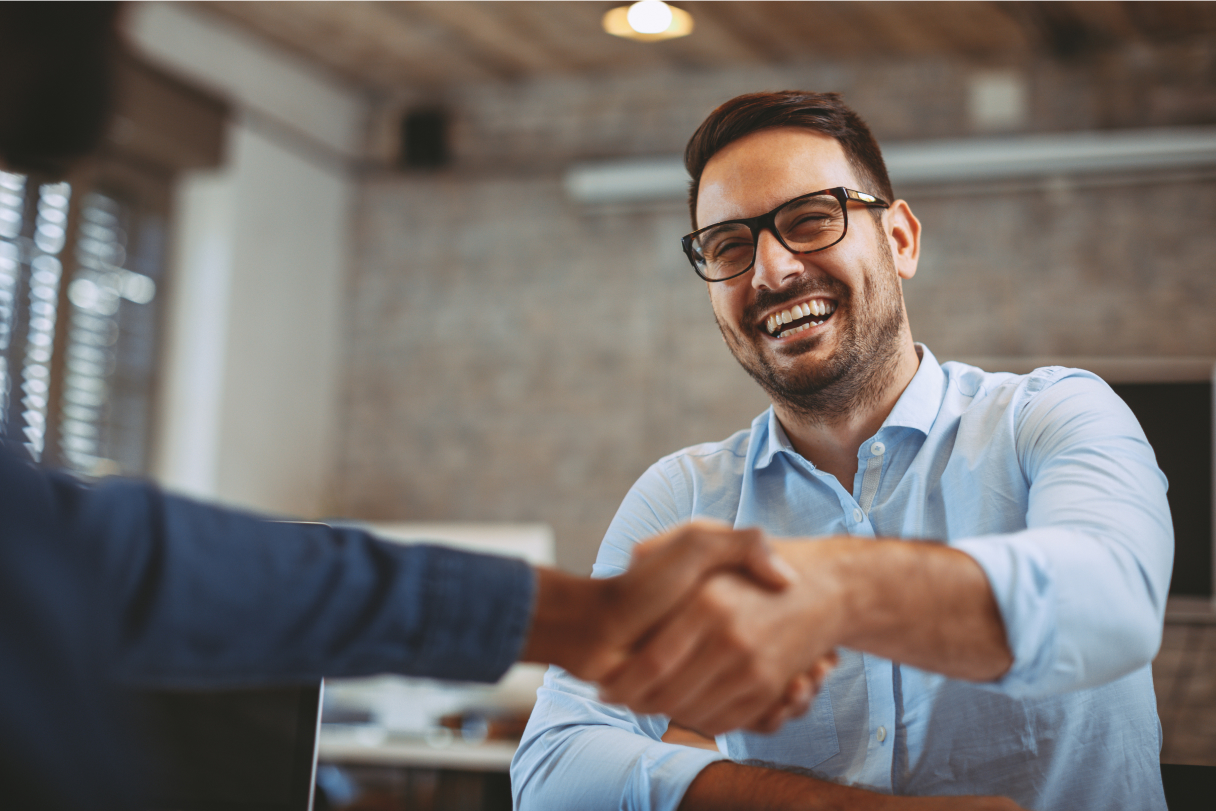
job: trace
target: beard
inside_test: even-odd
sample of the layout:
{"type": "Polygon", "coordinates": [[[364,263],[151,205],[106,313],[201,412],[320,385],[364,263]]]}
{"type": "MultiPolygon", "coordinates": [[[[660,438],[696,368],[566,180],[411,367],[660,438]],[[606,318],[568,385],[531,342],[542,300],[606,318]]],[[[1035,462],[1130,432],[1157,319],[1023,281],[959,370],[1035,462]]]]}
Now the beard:
{"type": "MultiPolygon", "coordinates": [[[[779,293],[761,290],[744,312],[742,322],[754,337],[730,331],[718,320],[719,328],[736,360],[776,403],[802,419],[815,424],[829,423],[876,403],[897,371],[901,339],[906,323],[901,291],[889,245],[880,237],[878,261],[865,269],[863,287],[860,296],[835,278],[805,278],[779,293]],[[817,294],[828,294],[838,302],[831,319],[843,322],[836,326],[841,338],[837,352],[817,365],[805,364],[796,370],[780,369],[761,347],[760,314],[782,304],[817,294]]],[[[824,335],[816,334],[776,350],[784,356],[798,356],[813,350],[823,342],[824,335]]]]}

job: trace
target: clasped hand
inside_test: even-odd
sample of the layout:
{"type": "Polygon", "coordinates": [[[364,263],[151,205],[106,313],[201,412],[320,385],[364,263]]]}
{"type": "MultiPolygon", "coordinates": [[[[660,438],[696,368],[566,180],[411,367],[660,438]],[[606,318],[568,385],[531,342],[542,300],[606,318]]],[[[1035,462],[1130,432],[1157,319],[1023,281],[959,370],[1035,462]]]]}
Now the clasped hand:
{"type": "Polygon", "coordinates": [[[643,713],[662,713],[685,726],[711,736],[739,728],[762,732],[776,731],[786,720],[805,713],[837,659],[828,634],[805,635],[808,624],[831,622],[822,595],[810,595],[798,575],[773,550],[759,530],[738,530],[707,522],[694,522],[638,545],[627,573],[600,581],[602,608],[591,621],[587,638],[599,641],[570,670],[578,677],[599,683],[603,699],[643,713]]]}

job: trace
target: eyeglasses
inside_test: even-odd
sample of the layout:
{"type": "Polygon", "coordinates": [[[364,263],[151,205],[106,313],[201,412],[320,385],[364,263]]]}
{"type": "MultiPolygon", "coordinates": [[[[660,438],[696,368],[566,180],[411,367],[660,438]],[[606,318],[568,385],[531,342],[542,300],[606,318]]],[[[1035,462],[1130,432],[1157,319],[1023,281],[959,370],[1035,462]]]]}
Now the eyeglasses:
{"type": "Polygon", "coordinates": [[[839,243],[847,233],[847,201],[852,200],[874,207],[888,208],[889,204],[869,194],[842,187],[835,187],[800,196],[786,202],[767,213],[756,217],[725,221],[695,231],[681,238],[683,249],[698,276],[710,282],[723,281],[739,276],[751,269],[755,263],[756,243],[762,230],[769,229],[784,248],[795,254],[805,254],[820,251],[839,243]]]}

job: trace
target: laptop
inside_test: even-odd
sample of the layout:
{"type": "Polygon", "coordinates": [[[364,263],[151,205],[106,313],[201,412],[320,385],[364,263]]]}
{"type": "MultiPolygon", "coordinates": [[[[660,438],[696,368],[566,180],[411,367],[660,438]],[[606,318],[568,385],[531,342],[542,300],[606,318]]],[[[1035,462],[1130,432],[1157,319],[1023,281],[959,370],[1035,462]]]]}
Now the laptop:
{"type": "Polygon", "coordinates": [[[145,741],[151,742],[141,780],[147,793],[147,811],[312,811],[323,682],[302,686],[210,691],[154,691],[139,694],[138,714],[145,741]]]}

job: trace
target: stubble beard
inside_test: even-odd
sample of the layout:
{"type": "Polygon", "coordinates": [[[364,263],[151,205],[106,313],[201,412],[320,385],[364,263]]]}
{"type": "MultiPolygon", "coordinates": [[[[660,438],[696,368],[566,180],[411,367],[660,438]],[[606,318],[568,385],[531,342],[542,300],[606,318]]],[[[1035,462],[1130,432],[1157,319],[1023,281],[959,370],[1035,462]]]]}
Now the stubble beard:
{"type": "MultiPolygon", "coordinates": [[[[731,332],[717,324],[735,358],[777,405],[799,419],[812,424],[828,424],[876,404],[897,372],[901,342],[906,323],[901,293],[889,244],[879,238],[880,252],[878,264],[865,272],[861,301],[846,285],[832,278],[807,279],[777,294],[760,291],[741,321],[755,331],[759,314],[785,302],[798,300],[817,293],[829,294],[838,301],[834,319],[846,315],[847,322],[838,326],[841,336],[837,352],[816,365],[805,364],[795,371],[777,368],[771,357],[758,349],[762,336],[749,339],[731,332]]],[[[803,354],[822,344],[823,336],[817,335],[789,345],[790,355],[803,354]]]]}

